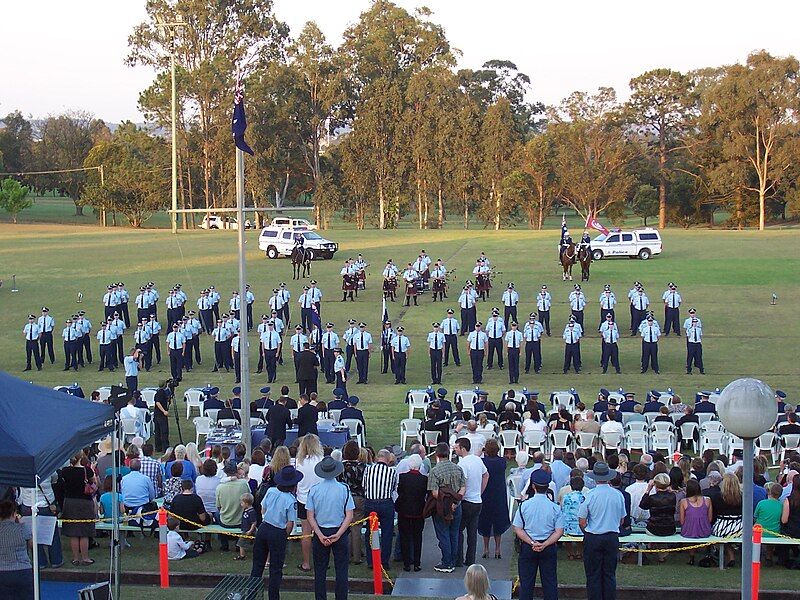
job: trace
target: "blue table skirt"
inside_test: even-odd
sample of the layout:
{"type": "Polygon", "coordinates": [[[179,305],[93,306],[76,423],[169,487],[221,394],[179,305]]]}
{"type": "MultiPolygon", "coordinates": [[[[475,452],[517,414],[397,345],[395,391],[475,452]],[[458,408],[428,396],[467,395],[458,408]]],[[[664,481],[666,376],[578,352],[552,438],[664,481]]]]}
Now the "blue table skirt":
{"type": "MultiPolygon", "coordinates": [[[[319,435],[322,445],[336,448],[340,448],[350,439],[349,430],[334,430],[319,428],[319,435]]],[[[238,442],[232,439],[232,437],[227,435],[212,435],[206,441],[206,448],[210,448],[215,445],[228,446],[232,452],[238,442]]],[[[266,427],[256,427],[252,429],[252,446],[255,447],[266,437],[266,427]]],[[[287,435],[285,444],[289,447],[297,438],[297,428],[287,429],[287,435]]]]}

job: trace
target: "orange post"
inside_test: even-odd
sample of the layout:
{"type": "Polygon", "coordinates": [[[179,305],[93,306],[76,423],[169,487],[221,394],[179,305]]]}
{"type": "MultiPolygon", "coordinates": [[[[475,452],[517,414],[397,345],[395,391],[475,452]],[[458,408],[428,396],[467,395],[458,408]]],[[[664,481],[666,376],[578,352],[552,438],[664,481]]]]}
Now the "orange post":
{"type": "Polygon", "coordinates": [[[762,526],[758,524],[753,526],[753,541],[752,564],[752,600],[758,600],[760,580],[760,559],[762,536],[762,526]]]}
{"type": "Polygon", "coordinates": [[[372,557],[373,581],[375,595],[383,595],[383,589],[382,568],[380,542],[379,527],[379,520],[376,512],[371,512],[369,516],[370,542],[372,557]]]}
{"type": "Polygon", "coordinates": [[[167,512],[161,507],[158,512],[159,534],[159,556],[160,578],[160,588],[169,588],[169,569],[168,558],[167,535],[167,512]]]}

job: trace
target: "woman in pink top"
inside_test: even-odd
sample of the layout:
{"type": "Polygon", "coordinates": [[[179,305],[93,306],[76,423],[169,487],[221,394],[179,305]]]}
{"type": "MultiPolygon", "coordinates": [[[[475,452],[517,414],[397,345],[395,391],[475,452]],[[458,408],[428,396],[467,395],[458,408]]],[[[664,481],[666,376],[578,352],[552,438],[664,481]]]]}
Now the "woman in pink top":
{"type": "MultiPolygon", "coordinates": [[[[711,525],[713,518],[711,499],[703,496],[698,481],[691,478],[686,485],[686,497],[679,502],[679,509],[682,537],[694,539],[710,537],[711,533],[711,525]]],[[[694,565],[695,550],[689,550],[689,565],[694,565]]]]}

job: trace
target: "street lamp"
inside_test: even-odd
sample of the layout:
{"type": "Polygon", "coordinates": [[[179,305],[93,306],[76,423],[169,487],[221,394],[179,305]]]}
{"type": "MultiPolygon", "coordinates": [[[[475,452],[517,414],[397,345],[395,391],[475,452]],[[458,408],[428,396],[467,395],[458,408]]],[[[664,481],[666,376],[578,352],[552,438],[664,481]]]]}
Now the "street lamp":
{"type": "Polygon", "coordinates": [[[743,474],[742,519],[743,526],[742,539],[742,575],[741,599],[752,600],[753,508],[753,478],[754,439],[770,429],[775,424],[777,417],[777,408],[772,390],[762,381],[752,378],[742,378],[732,382],[725,387],[716,403],[717,412],[722,423],[729,432],[743,439],[743,474]]]}
{"type": "Polygon", "coordinates": [[[157,26],[166,33],[168,30],[170,37],[170,60],[171,82],[171,155],[172,164],[171,171],[171,201],[172,205],[171,222],[171,230],[173,234],[177,232],[177,153],[176,130],[176,107],[177,103],[176,94],[175,38],[176,28],[183,26],[183,15],[177,14],[174,22],[167,22],[160,16],[156,16],[157,26]]]}

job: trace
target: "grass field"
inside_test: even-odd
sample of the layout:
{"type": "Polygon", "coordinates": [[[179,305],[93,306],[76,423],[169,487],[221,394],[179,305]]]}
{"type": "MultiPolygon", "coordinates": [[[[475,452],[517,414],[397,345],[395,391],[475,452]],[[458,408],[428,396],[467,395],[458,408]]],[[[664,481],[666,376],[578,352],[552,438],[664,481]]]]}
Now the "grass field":
{"type": "MultiPolygon", "coordinates": [[[[544,367],[541,375],[522,376],[519,384],[543,393],[572,386],[591,401],[600,387],[631,389],[642,397],[647,389],[672,387],[686,399],[699,389],[721,387],[740,376],[754,376],[788,392],[790,401],[795,404],[800,385],[795,349],[800,341],[797,298],[800,287],[800,240],[795,231],[746,232],[666,230],[664,254],[647,262],[621,259],[595,262],[590,283],[582,285],[590,301],[586,314],[589,336],[583,343],[584,373],[562,376],[563,344],[558,336],[568,315],[567,297],[572,285],[561,281],[555,248],[558,232],[461,230],[417,231],[408,229],[394,232],[335,230],[330,235],[342,248],[334,261],[314,263],[314,275],[325,294],[321,315],[341,332],[349,317],[367,321],[373,334],[380,330],[380,274],[387,257],[404,264],[424,248],[435,258],[442,257],[463,282],[480,251],[485,251],[500,271],[490,302],[479,305],[479,317],[484,321],[509,280],[514,282],[521,296],[520,319],[534,307],[531,299],[542,283],[547,283],[554,297],[553,320],[554,336],[543,341],[544,367]],[[671,336],[660,343],[661,376],[639,374],[640,340],[626,337],[621,340],[622,375],[602,376],[599,366],[599,338],[593,330],[598,318],[597,296],[607,282],[623,300],[633,280],[642,281],[656,307],[668,281],[676,281],[685,300],[684,311],[695,305],[704,324],[706,375],[684,375],[685,341],[671,336]],[[360,252],[371,263],[366,290],[355,303],[340,304],[340,260],[360,252]],[[777,305],[770,306],[771,293],[779,295],[777,305]]],[[[201,288],[214,284],[226,300],[237,285],[235,233],[195,231],[173,236],[162,230],[107,229],[44,224],[1,225],[0,233],[0,332],[0,369],[48,387],[78,381],[86,391],[122,380],[121,374],[97,373],[96,364],[76,373],[62,373],[62,344],[56,343],[57,362],[40,372],[24,373],[24,343],[21,331],[27,315],[47,304],[60,326],[66,316],[84,308],[95,325],[102,313],[101,298],[108,283],[122,280],[131,291],[152,279],[162,293],[179,281],[193,302],[201,288]],[[11,293],[11,275],[15,273],[19,292],[11,293]],[[77,292],[84,293],[84,303],[76,304],[77,292]]],[[[389,375],[380,375],[378,355],[372,356],[369,386],[350,386],[362,399],[369,441],[374,447],[399,442],[398,422],[407,415],[404,391],[389,375]]],[[[456,307],[457,291],[453,286],[448,302],[432,304],[428,296],[406,311],[397,302],[388,308],[394,324],[403,324],[413,344],[408,369],[408,388],[429,384],[424,338],[433,320],[440,320],[448,306],[456,307]]],[[[619,585],[711,587],[737,587],[737,572],[685,568],[683,553],[671,556],[668,580],[663,567],[620,567],[619,585]]],[[[257,298],[256,315],[264,311],[269,290],[286,280],[293,297],[293,321],[299,315],[296,305],[302,283],[291,281],[291,266],[287,260],[268,261],[256,247],[256,233],[249,232],[248,274],[257,298]]],[[[203,365],[184,379],[185,386],[213,383],[227,392],[233,385],[233,374],[211,374],[211,343],[203,338],[203,365]]],[[[469,361],[463,359],[462,366],[445,368],[444,384],[451,392],[470,385],[469,361]]],[[[124,554],[125,569],[149,568],[156,555],[154,548],[124,554]]],[[[560,565],[559,581],[580,585],[584,582],[581,565],[563,560],[560,565]]],[[[495,399],[507,385],[507,373],[496,370],[485,372],[485,387],[495,399]]],[[[240,565],[215,552],[199,568],[238,573],[240,565]]],[[[765,588],[785,588],[784,570],[768,568],[761,579],[765,588]]],[[[140,385],[152,385],[169,373],[167,362],[140,377],[140,385]]],[[[279,382],[294,385],[289,363],[279,370],[279,382]]],[[[185,441],[194,438],[193,429],[181,416],[185,441]]],[[[253,375],[252,392],[265,384],[265,375],[253,375]]],[[[627,325],[627,307],[618,312],[621,325],[627,325]]],[[[136,547],[150,542],[135,540],[136,547]]]]}

